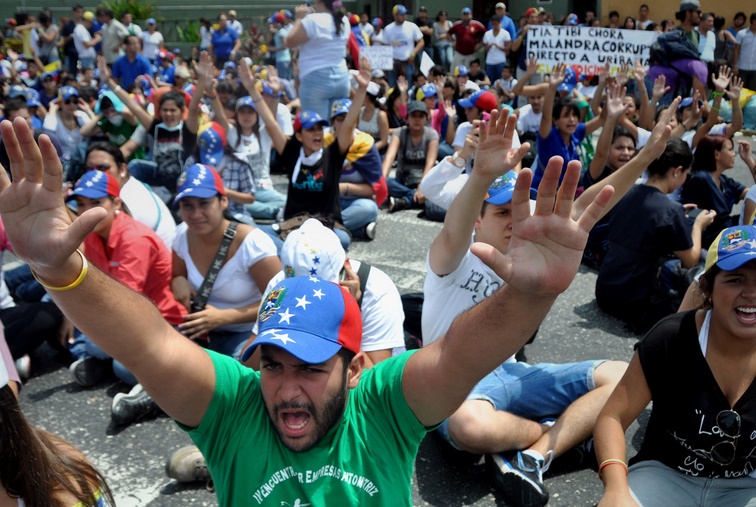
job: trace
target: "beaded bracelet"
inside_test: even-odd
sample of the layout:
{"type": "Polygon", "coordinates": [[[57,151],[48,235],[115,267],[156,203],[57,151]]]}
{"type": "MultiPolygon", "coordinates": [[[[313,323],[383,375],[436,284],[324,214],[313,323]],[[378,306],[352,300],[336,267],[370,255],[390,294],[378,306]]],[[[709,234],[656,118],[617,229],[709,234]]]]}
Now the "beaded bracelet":
{"type": "Polygon", "coordinates": [[[598,469],[598,473],[599,479],[603,480],[601,474],[604,468],[613,464],[620,465],[626,470],[626,476],[629,472],[627,465],[623,460],[617,459],[608,459],[603,461],[600,465],[598,469]]]}
{"type": "Polygon", "coordinates": [[[33,276],[45,289],[53,291],[65,291],[70,290],[80,285],[83,281],[88,271],[88,262],[86,258],[78,248],[76,251],[81,258],[83,263],[80,273],[74,282],[66,286],[62,287],[55,287],[49,286],[43,283],[35,272],[31,270],[33,276]]]}

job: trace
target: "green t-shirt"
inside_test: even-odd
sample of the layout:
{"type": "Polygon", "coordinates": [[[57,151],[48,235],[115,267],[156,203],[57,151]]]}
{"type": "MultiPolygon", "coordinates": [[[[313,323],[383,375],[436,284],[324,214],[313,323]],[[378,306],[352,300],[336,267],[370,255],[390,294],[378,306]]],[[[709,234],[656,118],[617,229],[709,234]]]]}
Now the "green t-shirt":
{"type": "Polygon", "coordinates": [[[401,385],[403,370],[410,353],[389,359],[364,372],[356,389],[351,390],[344,415],[339,423],[314,447],[307,452],[297,453],[289,450],[282,444],[268,416],[261,393],[259,373],[245,367],[231,358],[208,351],[215,367],[216,387],[212,400],[199,426],[193,429],[183,427],[202,452],[212,475],[220,506],[340,505],[387,506],[411,505],[411,477],[418,448],[427,430],[415,417],[405,400],[401,385]]]}
{"type": "MultiPolygon", "coordinates": [[[[116,126],[106,119],[98,120],[98,126],[103,133],[107,134],[109,142],[119,147],[129,141],[132,135],[139,125],[134,126],[124,121],[121,125],[116,126]]],[[[134,159],[145,160],[145,148],[142,146],[138,146],[135,150],[132,156],[129,160],[134,159]]]]}

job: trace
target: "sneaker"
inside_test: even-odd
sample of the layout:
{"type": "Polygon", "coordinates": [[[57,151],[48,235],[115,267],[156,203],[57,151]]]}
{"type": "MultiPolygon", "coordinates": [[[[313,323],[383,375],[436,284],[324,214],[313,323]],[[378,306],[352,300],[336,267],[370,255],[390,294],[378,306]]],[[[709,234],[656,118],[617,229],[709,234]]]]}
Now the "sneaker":
{"type": "Polygon", "coordinates": [[[376,235],[376,222],[371,222],[366,226],[365,231],[365,235],[368,239],[373,240],[375,239],[376,235]]]}
{"type": "Polygon", "coordinates": [[[515,453],[493,454],[488,456],[492,464],[495,482],[504,494],[508,505],[523,507],[540,507],[547,504],[549,497],[548,489],[543,482],[542,473],[544,462],[519,451],[515,453]]]}
{"type": "Polygon", "coordinates": [[[409,200],[402,198],[391,198],[391,203],[389,209],[389,213],[394,213],[405,209],[409,207],[409,200]]]}
{"type": "Polygon", "coordinates": [[[574,447],[572,450],[565,453],[572,456],[575,462],[584,467],[589,467],[597,470],[598,464],[595,453],[593,437],[590,437],[574,447]]]}
{"type": "Polygon", "coordinates": [[[68,367],[76,383],[83,387],[91,387],[97,385],[105,377],[107,370],[106,362],[94,357],[87,357],[75,361],[68,367]]]}
{"type": "Polygon", "coordinates": [[[158,415],[161,411],[149,394],[144,390],[141,384],[137,384],[128,394],[124,393],[119,393],[114,396],[112,404],[111,416],[112,420],[116,425],[123,426],[138,422],[149,416],[153,416],[158,415]]]}
{"type": "Polygon", "coordinates": [[[28,379],[30,375],[31,365],[31,360],[28,354],[20,358],[15,361],[15,366],[21,380],[24,381],[28,379]]]}
{"type": "Polygon", "coordinates": [[[166,474],[171,478],[180,482],[193,482],[200,481],[207,482],[208,486],[212,486],[210,474],[203,456],[197,447],[193,445],[189,445],[181,448],[172,454],[166,463],[166,474]]]}

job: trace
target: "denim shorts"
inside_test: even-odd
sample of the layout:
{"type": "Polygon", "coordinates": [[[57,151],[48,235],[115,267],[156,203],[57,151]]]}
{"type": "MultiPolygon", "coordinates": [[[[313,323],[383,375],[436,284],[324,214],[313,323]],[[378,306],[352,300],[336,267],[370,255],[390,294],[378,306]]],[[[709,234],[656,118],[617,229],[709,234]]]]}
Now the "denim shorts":
{"type": "MultiPolygon", "coordinates": [[[[548,417],[557,417],[563,413],[569,405],[582,396],[595,388],[594,370],[606,360],[591,360],[582,362],[561,364],[543,363],[532,365],[522,362],[502,364],[479,382],[468,396],[466,400],[482,400],[490,402],[497,411],[505,411],[524,418],[539,421],[548,417]]],[[[438,429],[441,436],[453,445],[448,432],[448,418],[438,429]]]]}

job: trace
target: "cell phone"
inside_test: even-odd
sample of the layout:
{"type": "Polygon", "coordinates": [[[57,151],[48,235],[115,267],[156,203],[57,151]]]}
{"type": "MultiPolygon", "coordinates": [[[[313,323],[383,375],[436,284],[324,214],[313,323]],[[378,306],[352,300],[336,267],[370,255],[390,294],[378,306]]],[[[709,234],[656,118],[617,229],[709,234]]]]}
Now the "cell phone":
{"type": "Polygon", "coordinates": [[[694,219],[703,212],[703,209],[699,208],[694,208],[692,209],[691,209],[686,212],[686,216],[689,218],[694,219]]]}

